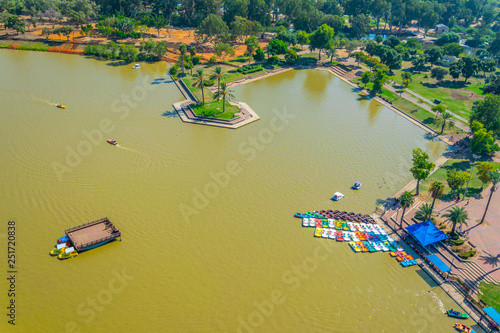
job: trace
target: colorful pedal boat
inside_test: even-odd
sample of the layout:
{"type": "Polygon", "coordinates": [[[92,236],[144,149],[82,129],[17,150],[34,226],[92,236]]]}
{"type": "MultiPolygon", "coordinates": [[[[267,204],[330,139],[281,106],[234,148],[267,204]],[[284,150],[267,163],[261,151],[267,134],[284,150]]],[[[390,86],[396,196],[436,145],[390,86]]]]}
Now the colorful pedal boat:
{"type": "Polygon", "coordinates": [[[359,241],[360,242],[356,242],[356,245],[361,248],[362,252],[369,252],[369,249],[365,246],[363,242],[359,241]]]}
{"type": "Polygon", "coordinates": [[[58,255],[58,258],[61,260],[69,259],[74,257],[78,256],[78,252],[76,251],[74,247],[68,247],[70,248],[65,248],[63,252],[58,255]]]}
{"type": "Polygon", "coordinates": [[[451,317],[463,319],[465,319],[469,318],[469,315],[465,313],[462,313],[458,311],[455,311],[451,309],[452,310],[446,310],[446,314],[451,317]]]}
{"type": "Polygon", "coordinates": [[[346,231],[350,231],[349,227],[347,223],[348,222],[341,222],[342,228],[342,230],[346,231]]]}
{"type": "Polygon", "coordinates": [[[360,252],[362,251],[356,243],[352,241],[350,241],[349,244],[353,251],[356,252],[360,252]]]}
{"type": "Polygon", "coordinates": [[[335,221],[335,229],[340,230],[342,230],[342,225],[340,221],[335,221]]]}
{"type": "Polygon", "coordinates": [[[343,233],[340,231],[336,231],[336,240],[340,242],[343,242],[344,240],[343,233]]]}
{"type": "Polygon", "coordinates": [[[317,228],[316,227],[314,236],[317,237],[322,237],[323,232],[323,228],[317,228]]]}
{"type": "Polygon", "coordinates": [[[117,145],[117,141],[112,139],[108,139],[107,142],[113,145],[117,145]]]}
{"type": "Polygon", "coordinates": [[[461,332],[471,333],[475,333],[475,331],[468,327],[462,324],[458,323],[455,324],[455,329],[456,329],[461,332]]]}

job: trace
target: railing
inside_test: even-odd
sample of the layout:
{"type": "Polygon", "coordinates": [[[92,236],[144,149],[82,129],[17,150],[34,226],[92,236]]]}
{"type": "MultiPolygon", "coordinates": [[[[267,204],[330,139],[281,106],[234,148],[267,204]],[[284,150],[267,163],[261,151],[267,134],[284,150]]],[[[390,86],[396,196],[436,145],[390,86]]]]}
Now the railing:
{"type": "Polygon", "coordinates": [[[88,225],[99,223],[107,220],[108,221],[111,223],[107,217],[105,217],[103,218],[89,222],[83,224],[67,229],[65,229],[65,233],[71,232],[81,228],[85,226],[90,226],[88,225]]]}
{"type": "Polygon", "coordinates": [[[121,233],[119,231],[118,233],[110,235],[111,236],[106,237],[90,242],[86,243],[81,245],[77,250],[83,249],[102,242],[120,237],[121,235],[121,233]]]}

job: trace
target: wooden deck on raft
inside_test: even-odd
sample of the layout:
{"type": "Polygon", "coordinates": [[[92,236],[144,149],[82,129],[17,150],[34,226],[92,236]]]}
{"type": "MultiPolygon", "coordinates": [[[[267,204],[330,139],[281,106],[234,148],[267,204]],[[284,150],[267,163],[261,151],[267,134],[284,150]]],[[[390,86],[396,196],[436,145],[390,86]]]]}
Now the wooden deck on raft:
{"type": "Polygon", "coordinates": [[[77,251],[81,251],[107,241],[120,237],[121,233],[112,223],[107,217],[70,228],[65,230],[65,234],[66,234],[77,251]]]}

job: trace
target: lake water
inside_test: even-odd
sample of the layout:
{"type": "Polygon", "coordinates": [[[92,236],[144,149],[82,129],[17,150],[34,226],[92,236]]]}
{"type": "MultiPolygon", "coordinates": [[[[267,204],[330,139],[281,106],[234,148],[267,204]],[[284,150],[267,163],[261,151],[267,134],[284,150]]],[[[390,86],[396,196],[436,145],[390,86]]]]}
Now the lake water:
{"type": "MultiPolygon", "coordinates": [[[[183,98],[167,74],[167,64],[143,64],[139,70],[79,56],[4,50],[0,52],[0,121],[1,221],[0,240],[6,242],[7,220],[17,221],[17,321],[16,332],[167,332],[435,332],[452,331],[455,320],[443,316],[444,309],[458,306],[417,268],[403,268],[386,253],[354,254],[347,245],[313,237],[313,230],[302,228],[294,212],[330,208],[370,214],[378,203],[394,194],[411,179],[409,169],[412,148],[421,147],[435,159],[446,149],[443,143],[431,140],[424,131],[378,103],[358,97],[347,84],[325,72],[310,70],[289,72],[235,88],[237,99],[247,102],[262,119],[238,130],[232,130],[182,123],[170,106],[183,98]],[[64,229],[107,215],[122,232],[123,239],[62,262],[48,255],[57,238],[64,235],[64,229]],[[336,190],[345,193],[345,198],[336,204],[328,200],[336,190]],[[360,192],[348,189],[356,179],[364,183],[360,192]],[[108,138],[118,140],[118,147],[105,143],[108,138]],[[64,111],[55,107],[55,102],[67,105],[64,111]]],[[[6,279],[1,279],[2,304],[8,304],[6,279]]],[[[3,318],[0,329],[14,331],[3,318]]],[[[6,259],[0,267],[6,271],[6,259]]]]}

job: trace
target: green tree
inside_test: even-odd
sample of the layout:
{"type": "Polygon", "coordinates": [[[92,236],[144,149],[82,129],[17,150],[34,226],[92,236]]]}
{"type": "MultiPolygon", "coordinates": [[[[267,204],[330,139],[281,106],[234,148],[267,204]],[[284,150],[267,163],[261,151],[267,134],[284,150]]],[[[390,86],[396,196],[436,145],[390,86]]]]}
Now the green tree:
{"type": "Polygon", "coordinates": [[[231,90],[228,88],[226,83],[224,82],[222,82],[220,86],[220,90],[214,93],[214,99],[218,100],[217,101],[222,97],[223,105],[223,114],[225,111],[226,100],[230,101],[230,100],[234,99],[234,95],[233,95],[231,90]]]}
{"type": "Polygon", "coordinates": [[[403,221],[406,209],[410,207],[414,204],[415,200],[415,199],[411,192],[407,191],[405,191],[401,196],[399,199],[399,202],[403,209],[403,210],[400,222],[400,230],[403,226],[403,221]]]}
{"type": "Polygon", "coordinates": [[[443,195],[445,186],[442,182],[436,181],[434,181],[431,185],[429,189],[429,191],[433,200],[431,208],[431,215],[433,210],[435,203],[436,199],[438,199],[443,195]]]}
{"type": "Polygon", "coordinates": [[[448,43],[443,46],[443,51],[445,55],[448,55],[458,57],[465,49],[465,47],[457,43],[448,43]]]}
{"type": "MultiPolygon", "coordinates": [[[[218,93],[220,90],[221,83],[221,79],[222,79],[227,76],[227,74],[223,72],[222,67],[215,67],[214,71],[212,73],[209,78],[211,80],[217,80],[218,89],[218,93]]],[[[220,93],[217,95],[220,96],[220,93]]]]}
{"type": "Polygon", "coordinates": [[[68,14],[69,19],[68,21],[72,23],[77,27],[85,23],[86,23],[86,16],[84,12],[80,11],[78,11],[70,10],[68,14]]]}
{"type": "Polygon", "coordinates": [[[271,40],[268,45],[269,52],[273,55],[286,54],[288,51],[288,47],[286,43],[278,39],[275,38],[271,40]]]}
{"type": "Polygon", "coordinates": [[[323,24],[316,29],[309,37],[310,41],[310,45],[311,51],[318,50],[318,59],[321,60],[321,50],[328,48],[331,43],[333,39],[334,33],[334,29],[325,24],[323,24]]]}
{"type": "MultiPolygon", "coordinates": [[[[402,72],[401,74],[402,80],[402,84],[404,88],[408,88],[408,87],[412,82],[412,73],[410,72],[402,72]]],[[[402,88],[400,96],[402,95],[403,90],[402,88]]]]}
{"type": "Polygon", "coordinates": [[[157,42],[155,46],[153,52],[156,57],[157,57],[160,61],[165,53],[166,53],[168,49],[168,45],[164,42],[157,42]]]}
{"type": "Polygon", "coordinates": [[[355,57],[355,58],[358,64],[359,67],[362,60],[363,62],[367,57],[365,53],[360,51],[358,51],[351,54],[355,57]]]}
{"type": "Polygon", "coordinates": [[[336,47],[334,43],[332,42],[326,50],[326,52],[325,50],[326,55],[330,57],[330,62],[333,62],[333,58],[338,56],[336,47]]]}
{"type": "Polygon", "coordinates": [[[468,78],[477,73],[479,68],[479,63],[477,58],[472,56],[465,56],[458,61],[462,63],[462,74],[465,79],[465,83],[467,82],[468,78]]]}
{"type": "Polygon", "coordinates": [[[262,48],[259,46],[256,50],[254,55],[253,56],[254,60],[259,62],[264,60],[265,58],[265,54],[262,48]]]}
{"type": "Polygon", "coordinates": [[[452,224],[452,228],[451,235],[455,235],[455,229],[457,224],[463,225],[461,224],[463,224],[467,226],[468,216],[468,214],[464,207],[459,207],[455,206],[450,209],[447,210],[447,213],[442,215],[444,217],[452,224]]]}
{"type": "Polygon", "coordinates": [[[185,62],[185,55],[187,51],[187,46],[185,44],[181,44],[179,47],[179,51],[181,55],[181,63],[182,75],[186,74],[185,73],[184,60],[185,62]]]}
{"type": "Polygon", "coordinates": [[[432,47],[426,50],[425,49],[425,53],[428,57],[428,61],[430,62],[432,69],[433,64],[435,64],[443,58],[443,53],[441,48],[439,47],[432,47]]]}
{"type": "Polygon", "coordinates": [[[473,107],[470,119],[471,126],[473,121],[477,121],[485,125],[485,128],[489,131],[493,131],[498,137],[500,134],[500,96],[496,95],[489,95],[483,100],[481,100],[473,107]]]}
{"type": "Polygon", "coordinates": [[[465,171],[458,171],[455,169],[453,169],[447,172],[447,182],[453,193],[457,193],[461,187],[463,187],[467,181],[469,177],[469,173],[465,171]]]}
{"type": "Polygon", "coordinates": [[[500,150],[500,148],[496,142],[496,137],[495,133],[484,128],[483,124],[477,121],[472,121],[471,128],[472,134],[473,132],[473,137],[470,143],[470,149],[472,153],[479,154],[489,154],[496,151],[500,150]]]}
{"type": "Polygon", "coordinates": [[[425,222],[423,221],[428,221],[431,219],[432,213],[432,208],[430,204],[424,203],[424,205],[423,203],[415,214],[414,218],[420,221],[425,222]]]}
{"type": "Polygon", "coordinates": [[[189,52],[192,60],[191,73],[192,76],[193,72],[194,65],[198,64],[197,63],[195,64],[194,58],[196,54],[197,50],[195,46],[191,46],[189,49],[189,52]]]}
{"type": "Polygon", "coordinates": [[[215,14],[210,14],[202,21],[197,30],[195,36],[196,39],[200,39],[206,41],[211,41],[213,44],[217,38],[222,35],[229,32],[227,24],[221,19],[221,17],[215,14]]]}
{"type": "Polygon", "coordinates": [[[364,72],[361,77],[361,81],[365,86],[366,88],[366,85],[370,82],[372,77],[372,73],[371,73],[367,71],[368,72],[364,72]]]}
{"type": "Polygon", "coordinates": [[[247,48],[246,50],[249,56],[248,63],[249,65],[252,58],[252,56],[255,50],[259,47],[259,43],[258,42],[257,37],[252,35],[252,36],[249,37],[245,39],[245,44],[247,48]]]}
{"type": "Polygon", "coordinates": [[[489,172],[493,172],[494,168],[493,164],[488,162],[477,162],[477,172],[479,180],[482,182],[482,188],[487,185],[491,181],[490,177],[489,172]]]}
{"type": "Polygon", "coordinates": [[[383,86],[385,83],[387,79],[387,75],[381,70],[377,70],[373,77],[374,77],[373,83],[372,94],[376,94],[381,91],[382,91],[383,86]]]}
{"type": "Polygon", "coordinates": [[[412,158],[413,166],[410,170],[413,176],[417,181],[416,191],[416,195],[419,195],[419,188],[420,182],[426,179],[430,174],[430,172],[435,168],[435,164],[429,161],[429,157],[427,153],[425,153],[421,148],[415,148],[412,153],[413,157],[412,158]]]}
{"type": "Polygon", "coordinates": [[[489,172],[489,175],[490,181],[492,184],[491,188],[490,189],[490,193],[488,201],[486,206],[485,211],[482,218],[480,223],[483,223],[487,212],[489,207],[490,202],[494,192],[497,190],[497,186],[500,181],[500,173],[496,172],[489,172]]]}
{"type": "Polygon", "coordinates": [[[235,52],[233,48],[229,44],[225,43],[220,43],[216,44],[214,49],[216,55],[222,58],[222,61],[225,61],[226,56],[231,55],[229,56],[234,56],[235,54],[235,52]]]}
{"type": "Polygon", "coordinates": [[[442,81],[447,74],[448,74],[448,70],[442,67],[436,67],[431,69],[431,77],[434,78],[439,81],[442,81]]]}
{"type": "Polygon", "coordinates": [[[306,45],[310,43],[309,38],[309,34],[306,33],[308,32],[302,31],[297,31],[296,34],[297,38],[297,42],[300,46],[302,50],[303,49],[303,45],[306,45]]]}
{"type": "Polygon", "coordinates": [[[162,37],[160,35],[160,30],[168,25],[168,22],[166,18],[160,15],[157,15],[152,17],[149,23],[150,23],[150,26],[156,29],[158,37],[162,37]]]}
{"type": "Polygon", "coordinates": [[[196,72],[193,75],[194,81],[193,83],[194,87],[198,88],[201,90],[202,94],[202,105],[205,105],[204,98],[204,85],[207,78],[207,77],[202,68],[198,68],[196,72]]]}
{"type": "Polygon", "coordinates": [[[63,26],[65,27],[61,27],[60,30],[67,38],[68,42],[69,41],[69,37],[72,32],[74,31],[73,27],[67,26],[63,26]]]}
{"type": "Polygon", "coordinates": [[[454,80],[458,79],[460,75],[462,72],[462,65],[460,62],[456,61],[451,64],[449,69],[449,73],[453,78],[454,80]]]}
{"type": "Polygon", "coordinates": [[[357,39],[364,37],[369,30],[370,28],[370,21],[369,17],[361,13],[357,15],[350,20],[351,26],[349,31],[352,38],[357,39]]]}
{"type": "Polygon", "coordinates": [[[424,55],[420,55],[413,57],[413,58],[411,62],[415,69],[419,71],[420,74],[423,68],[424,70],[427,62],[427,57],[424,55]]]}
{"type": "Polygon", "coordinates": [[[285,59],[286,63],[291,64],[293,64],[297,62],[298,58],[298,56],[295,50],[291,49],[290,49],[285,56],[285,59]]]}
{"type": "Polygon", "coordinates": [[[120,59],[124,60],[127,62],[131,62],[135,61],[138,53],[138,51],[136,47],[132,45],[126,44],[122,44],[119,48],[119,55],[120,59]]]}
{"type": "Polygon", "coordinates": [[[45,35],[46,39],[48,39],[48,36],[53,32],[50,29],[45,27],[45,28],[42,29],[42,35],[45,35]]]}

